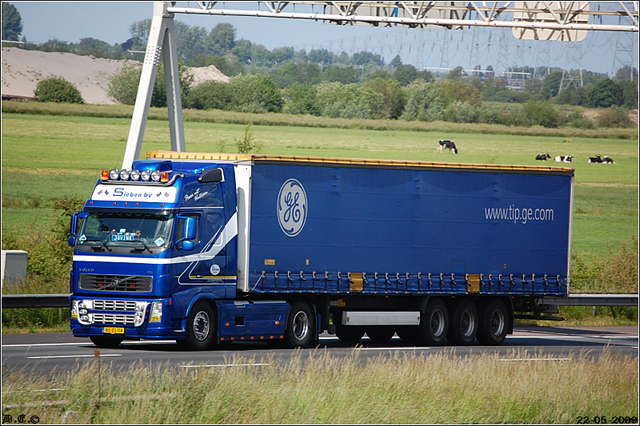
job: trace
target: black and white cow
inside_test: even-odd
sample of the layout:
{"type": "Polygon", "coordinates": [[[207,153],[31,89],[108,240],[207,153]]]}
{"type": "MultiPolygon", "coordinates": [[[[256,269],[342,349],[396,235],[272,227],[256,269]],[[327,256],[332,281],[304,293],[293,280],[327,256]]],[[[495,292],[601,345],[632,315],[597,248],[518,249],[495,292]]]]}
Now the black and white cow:
{"type": "Polygon", "coordinates": [[[602,163],[602,159],[600,155],[599,154],[595,157],[591,157],[588,159],[588,163],[602,163]]]}
{"type": "Polygon", "coordinates": [[[602,163],[611,164],[616,164],[610,157],[606,156],[605,155],[602,159],[602,163]]]}
{"type": "Polygon", "coordinates": [[[545,161],[550,158],[551,158],[549,154],[548,153],[546,154],[540,154],[536,156],[536,160],[541,160],[545,161]]]}
{"type": "Polygon", "coordinates": [[[559,162],[570,163],[572,162],[572,156],[556,156],[554,159],[555,162],[559,162]]]}
{"type": "Polygon", "coordinates": [[[456,154],[458,153],[458,151],[453,141],[447,140],[439,140],[438,152],[442,152],[442,148],[448,149],[452,152],[456,154]]]}

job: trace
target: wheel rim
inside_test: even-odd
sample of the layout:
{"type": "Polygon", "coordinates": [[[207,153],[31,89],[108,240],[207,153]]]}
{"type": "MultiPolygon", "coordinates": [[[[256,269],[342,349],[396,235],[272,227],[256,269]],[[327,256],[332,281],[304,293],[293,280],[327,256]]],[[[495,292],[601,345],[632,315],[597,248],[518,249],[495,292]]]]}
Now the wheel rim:
{"type": "Polygon", "coordinates": [[[305,311],[300,311],[296,313],[293,319],[292,326],[293,335],[298,341],[305,339],[308,333],[309,327],[309,319],[305,311]]]}
{"type": "Polygon", "coordinates": [[[206,312],[200,310],[195,316],[193,322],[193,327],[194,337],[199,341],[204,341],[208,337],[210,328],[210,322],[209,317],[206,312]]]}
{"type": "Polygon", "coordinates": [[[505,324],[504,313],[499,309],[497,309],[492,312],[490,324],[491,326],[491,330],[494,336],[500,336],[503,332],[505,324]]]}
{"type": "Polygon", "coordinates": [[[439,337],[444,333],[445,325],[445,316],[443,312],[439,309],[438,309],[433,312],[430,321],[431,332],[434,337],[439,337]]]}
{"type": "Polygon", "coordinates": [[[464,337],[468,337],[472,336],[475,330],[475,317],[470,309],[468,309],[463,312],[461,320],[461,330],[464,337]]]}

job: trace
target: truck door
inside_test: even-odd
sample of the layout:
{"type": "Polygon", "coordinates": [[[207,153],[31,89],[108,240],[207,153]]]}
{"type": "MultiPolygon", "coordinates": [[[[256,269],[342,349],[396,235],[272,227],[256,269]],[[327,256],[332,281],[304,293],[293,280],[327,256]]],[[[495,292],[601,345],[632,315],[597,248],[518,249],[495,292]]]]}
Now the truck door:
{"type": "MultiPolygon", "coordinates": [[[[179,277],[179,284],[223,284],[227,275],[227,262],[226,258],[227,250],[223,235],[224,224],[221,209],[215,209],[204,209],[202,213],[184,213],[180,215],[177,225],[176,242],[180,239],[183,226],[184,217],[192,217],[198,220],[198,239],[191,252],[183,253],[193,260],[179,277]]],[[[181,249],[179,242],[176,248],[181,249]]]]}

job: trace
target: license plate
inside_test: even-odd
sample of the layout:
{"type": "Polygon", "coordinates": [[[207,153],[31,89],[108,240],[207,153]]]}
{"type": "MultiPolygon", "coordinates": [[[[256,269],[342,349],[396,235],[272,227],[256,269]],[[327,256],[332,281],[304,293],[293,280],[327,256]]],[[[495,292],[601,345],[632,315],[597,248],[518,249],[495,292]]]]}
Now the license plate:
{"type": "Polygon", "coordinates": [[[124,328],[122,327],[104,327],[103,332],[105,334],[124,334],[124,328]]]}

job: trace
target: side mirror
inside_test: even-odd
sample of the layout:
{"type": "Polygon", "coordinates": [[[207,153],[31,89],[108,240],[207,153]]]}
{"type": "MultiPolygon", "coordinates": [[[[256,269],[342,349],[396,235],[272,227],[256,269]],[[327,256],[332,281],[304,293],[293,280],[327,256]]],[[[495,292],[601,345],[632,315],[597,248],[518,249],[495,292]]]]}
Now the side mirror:
{"type": "Polygon", "coordinates": [[[88,213],[84,213],[81,211],[72,214],[70,224],[70,228],[69,230],[70,236],[68,240],[68,246],[75,246],[77,236],[76,232],[78,224],[78,219],[86,219],[89,215],[88,213]]]}
{"type": "Polygon", "coordinates": [[[174,243],[177,245],[182,242],[181,250],[193,250],[195,243],[191,240],[193,240],[198,236],[196,235],[197,229],[197,220],[192,217],[182,217],[184,220],[182,234],[184,237],[174,243]]]}
{"type": "Polygon", "coordinates": [[[184,230],[183,234],[185,240],[192,240],[196,238],[197,224],[197,222],[195,218],[191,217],[186,217],[185,219],[184,226],[184,230]]]}

